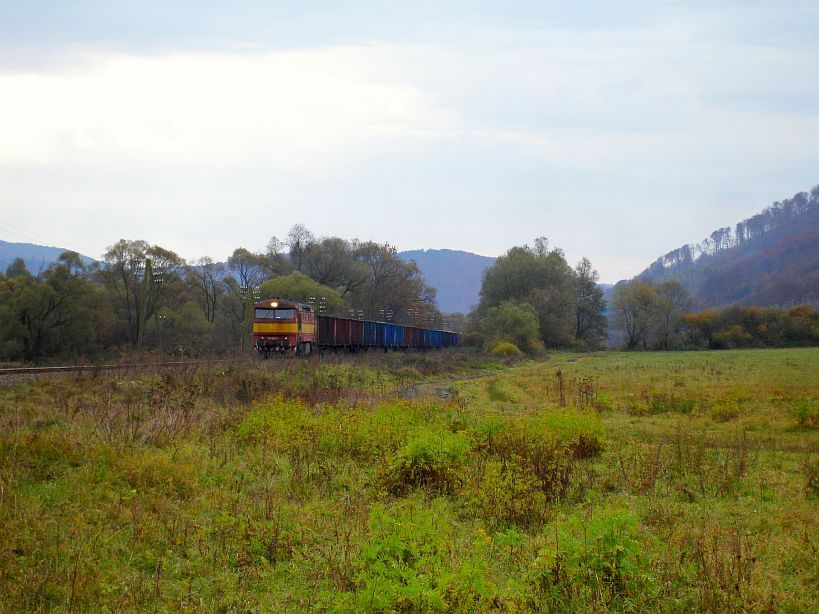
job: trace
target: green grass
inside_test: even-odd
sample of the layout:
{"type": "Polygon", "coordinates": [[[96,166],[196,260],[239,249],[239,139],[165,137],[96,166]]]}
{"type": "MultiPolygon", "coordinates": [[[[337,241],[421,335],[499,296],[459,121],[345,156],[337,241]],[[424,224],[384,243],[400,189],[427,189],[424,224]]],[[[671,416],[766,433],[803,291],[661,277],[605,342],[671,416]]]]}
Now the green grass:
{"type": "Polygon", "coordinates": [[[556,354],[544,360],[502,365],[471,356],[395,355],[326,359],[322,362],[272,361],[253,368],[204,370],[177,374],[42,380],[0,389],[0,610],[78,610],[439,611],[762,610],[809,611],[817,609],[819,458],[816,406],[819,390],[819,349],[671,353],[556,354]],[[417,389],[416,399],[401,398],[410,384],[417,389]]]}

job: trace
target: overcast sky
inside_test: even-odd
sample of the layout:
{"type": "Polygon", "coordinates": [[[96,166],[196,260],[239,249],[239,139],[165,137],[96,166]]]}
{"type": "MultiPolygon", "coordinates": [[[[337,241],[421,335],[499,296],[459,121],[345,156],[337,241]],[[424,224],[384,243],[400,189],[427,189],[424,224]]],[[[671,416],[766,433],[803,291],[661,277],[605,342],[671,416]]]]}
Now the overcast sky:
{"type": "Polygon", "coordinates": [[[303,223],[316,234],[388,242],[402,249],[451,247],[493,256],[544,235],[573,262],[587,255],[607,283],[636,274],[658,256],[819,182],[819,4],[815,1],[487,2],[301,2],[0,1],[0,239],[64,246],[98,258],[118,238],[145,239],[192,259],[205,255],[224,260],[236,246],[261,251],[272,235],[283,237],[294,223],[303,223]]]}

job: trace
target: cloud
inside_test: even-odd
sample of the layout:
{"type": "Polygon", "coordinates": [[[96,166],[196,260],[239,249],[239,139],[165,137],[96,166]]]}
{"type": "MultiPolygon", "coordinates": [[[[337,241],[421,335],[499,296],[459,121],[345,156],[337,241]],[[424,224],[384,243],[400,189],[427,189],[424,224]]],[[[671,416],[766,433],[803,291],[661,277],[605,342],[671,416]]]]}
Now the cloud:
{"type": "Polygon", "coordinates": [[[158,31],[120,17],[112,31],[108,22],[88,25],[86,45],[70,27],[61,28],[42,52],[43,64],[9,62],[0,76],[0,170],[5,215],[22,227],[35,207],[41,214],[43,233],[69,232],[95,255],[120,236],[143,237],[194,258],[206,252],[221,259],[239,244],[256,250],[300,221],[318,233],[394,242],[400,247],[451,247],[495,255],[544,233],[574,261],[586,254],[610,282],[634,272],[668,250],[749,215],[776,200],[816,182],[819,139],[819,46],[801,22],[818,11],[807,4],[775,11],[764,3],[665,3],[650,10],[637,1],[621,11],[609,3],[568,11],[493,8],[488,2],[466,16],[462,5],[428,2],[415,14],[415,2],[392,17],[362,9],[309,13],[290,7],[278,17],[268,3],[258,4],[258,24],[223,7],[193,19],[174,12],[158,31]]]}
{"type": "Polygon", "coordinates": [[[310,173],[342,156],[355,155],[356,145],[369,140],[422,137],[445,126],[449,118],[429,96],[408,84],[373,78],[369,73],[373,49],[363,48],[261,54],[219,54],[185,53],[144,57],[117,55],[56,73],[0,75],[0,166],[55,165],[102,168],[116,166],[163,168],[168,167],[271,167],[299,173],[310,173]]]}

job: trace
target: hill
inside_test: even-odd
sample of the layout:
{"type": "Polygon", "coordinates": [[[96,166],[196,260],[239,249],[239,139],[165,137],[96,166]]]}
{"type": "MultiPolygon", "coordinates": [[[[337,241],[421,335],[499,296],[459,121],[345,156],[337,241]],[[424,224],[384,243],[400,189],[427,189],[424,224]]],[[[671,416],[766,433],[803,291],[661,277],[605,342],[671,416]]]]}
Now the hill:
{"type": "MultiPolygon", "coordinates": [[[[63,248],[25,243],[8,242],[0,240],[0,272],[5,272],[9,265],[17,258],[23,258],[27,268],[32,274],[36,275],[58,259],[61,254],[67,250],[63,248]]],[[[94,263],[94,259],[80,255],[86,264],[94,263]]]]}
{"type": "Polygon", "coordinates": [[[660,257],[639,275],[637,279],[659,281],[677,278],[693,296],[697,308],[723,307],[731,304],[786,307],[807,303],[815,306],[819,304],[819,185],[809,192],[801,192],[788,199],[776,202],[761,212],[730,227],[717,229],[699,243],[685,245],[660,257]]]}
{"type": "Polygon", "coordinates": [[[424,249],[399,252],[399,256],[405,261],[414,260],[424,276],[426,283],[436,288],[438,292],[437,297],[439,309],[445,312],[456,312],[467,313],[479,300],[483,271],[495,262],[495,258],[464,251],[445,249],[424,249]]]}

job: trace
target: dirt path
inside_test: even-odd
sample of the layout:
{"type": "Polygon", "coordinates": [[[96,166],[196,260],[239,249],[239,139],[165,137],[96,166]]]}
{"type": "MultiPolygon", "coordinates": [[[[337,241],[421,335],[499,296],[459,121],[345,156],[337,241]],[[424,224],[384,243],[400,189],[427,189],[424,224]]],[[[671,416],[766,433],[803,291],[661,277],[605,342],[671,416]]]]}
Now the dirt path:
{"type": "MultiPolygon", "coordinates": [[[[404,398],[415,398],[433,396],[446,399],[451,398],[457,391],[454,386],[456,383],[492,377],[500,372],[485,372],[460,376],[454,376],[432,381],[418,383],[399,390],[398,395],[404,398]]],[[[547,358],[543,363],[537,363],[547,370],[551,369],[560,365],[579,361],[591,357],[596,357],[603,354],[596,352],[552,359],[547,358]]]]}

